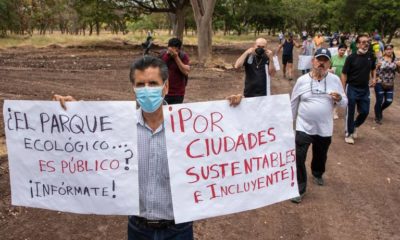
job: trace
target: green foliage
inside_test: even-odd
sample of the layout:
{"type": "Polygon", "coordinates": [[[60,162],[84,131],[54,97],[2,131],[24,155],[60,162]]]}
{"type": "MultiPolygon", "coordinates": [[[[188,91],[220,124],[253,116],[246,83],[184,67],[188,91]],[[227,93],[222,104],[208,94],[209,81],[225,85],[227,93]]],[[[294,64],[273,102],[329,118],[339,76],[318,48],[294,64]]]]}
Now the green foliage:
{"type": "MultiPolygon", "coordinates": [[[[222,31],[226,34],[237,34],[266,31],[294,31],[299,32],[306,29],[308,32],[323,31],[371,32],[377,30],[382,35],[393,35],[396,29],[400,28],[400,0],[394,0],[218,0],[215,7],[213,18],[213,29],[222,31]]],[[[190,0],[156,0],[152,1],[97,0],[0,0],[0,36],[4,36],[8,33],[29,34],[36,30],[43,34],[50,33],[54,30],[59,30],[63,33],[73,34],[98,33],[103,29],[111,30],[113,33],[142,30],[153,30],[157,28],[171,28],[171,22],[167,14],[176,13],[177,9],[183,10],[185,17],[185,29],[196,29],[192,10],[188,5],[190,0]]]]}
{"type": "Polygon", "coordinates": [[[157,23],[154,18],[153,18],[149,15],[145,15],[138,20],[133,22],[129,22],[128,25],[128,29],[133,32],[140,30],[151,31],[151,32],[155,29],[157,28],[157,23]]]}

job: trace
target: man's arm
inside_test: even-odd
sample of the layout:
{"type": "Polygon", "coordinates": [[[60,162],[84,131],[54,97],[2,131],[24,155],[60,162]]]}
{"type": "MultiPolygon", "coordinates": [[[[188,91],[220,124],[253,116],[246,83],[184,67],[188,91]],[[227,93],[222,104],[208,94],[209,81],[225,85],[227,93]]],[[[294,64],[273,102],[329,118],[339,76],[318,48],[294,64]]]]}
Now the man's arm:
{"type": "Polygon", "coordinates": [[[278,55],[283,46],[283,44],[281,44],[277,47],[279,48],[276,50],[276,55],[278,55]]]}
{"type": "Polygon", "coordinates": [[[343,88],[345,89],[346,84],[347,80],[347,74],[343,73],[341,75],[341,80],[343,88]]]}
{"type": "Polygon", "coordinates": [[[376,82],[376,69],[372,69],[374,70],[371,70],[371,78],[372,80],[370,85],[371,87],[375,86],[376,82]]]}
{"type": "Polygon", "coordinates": [[[293,120],[295,122],[297,117],[298,109],[298,107],[300,103],[300,83],[298,80],[293,88],[291,96],[291,105],[293,120]]]}
{"type": "Polygon", "coordinates": [[[254,48],[250,48],[246,50],[236,61],[234,67],[235,69],[239,69],[242,65],[243,66],[245,60],[247,56],[253,52],[254,50],[254,48]]]}
{"type": "Polygon", "coordinates": [[[190,66],[182,62],[182,59],[180,59],[179,54],[180,53],[173,50],[175,49],[169,48],[168,49],[169,53],[173,56],[172,57],[176,63],[180,71],[187,77],[190,71],[190,66]]]}
{"type": "Polygon", "coordinates": [[[190,65],[184,64],[180,58],[179,55],[176,55],[173,57],[175,61],[176,62],[179,69],[185,76],[189,76],[188,75],[190,71],[190,65]]]}
{"type": "Polygon", "coordinates": [[[294,40],[293,39],[294,46],[298,48],[301,48],[303,46],[301,45],[294,40]]]}
{"type": "MultiPolygon", "coordinates": [[[[336,90],[335,90],[328,94],[331,95],[332,98],[335,103],[342,108],[344,108],[347,106],[348,100],[346,95],[344,91],[344,88],[339,79],[340,78],[337,78],[336,86],[336,90]]],[[[336,79],[336,76],[335,77],[336,79]]]]}

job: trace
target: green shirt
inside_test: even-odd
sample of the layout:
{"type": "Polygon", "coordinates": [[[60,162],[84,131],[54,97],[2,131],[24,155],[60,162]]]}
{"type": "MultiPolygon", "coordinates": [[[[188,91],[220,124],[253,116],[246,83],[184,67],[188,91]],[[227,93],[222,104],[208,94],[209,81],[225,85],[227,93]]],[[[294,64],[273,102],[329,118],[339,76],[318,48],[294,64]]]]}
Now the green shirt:
{"type": "Polygon", "coordinates": [[[339,55],[335,55],[334,57],[333,55],[331,62],[332,60],[332,68],[337,68],[335,69],[335,73],[340,79],[342,71],[342,70],[345,63],[346,57],[347,56],[339,57],[339,55]]]}

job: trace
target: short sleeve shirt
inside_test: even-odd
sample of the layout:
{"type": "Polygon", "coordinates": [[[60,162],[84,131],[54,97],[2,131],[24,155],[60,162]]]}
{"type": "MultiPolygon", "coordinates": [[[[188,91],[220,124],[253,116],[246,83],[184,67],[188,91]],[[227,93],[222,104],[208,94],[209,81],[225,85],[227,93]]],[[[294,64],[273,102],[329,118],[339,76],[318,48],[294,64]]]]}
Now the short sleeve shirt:
{"type": "Polygon", "coordinates": [[[379,59],[382,63],[379,69],[377,70],[378,82],[384,82],[391,83],[394,81],[395,77],[395,72],[397,68],[396,61],[398,61],[397,57],[394,61],[391,62],[387,61],[386,62],[384,58],[379,59]]]}
{"type": "Polygon", "coordinates": [[[361,54],[356,53],[350,55],[347,57],[343,68],[342,73],[347,74],[347,81],[346,83],[352,86],[362,88],[368,87],[369,83],[370,72],[376,68],[375,61],[371,53],[361,54]]]}

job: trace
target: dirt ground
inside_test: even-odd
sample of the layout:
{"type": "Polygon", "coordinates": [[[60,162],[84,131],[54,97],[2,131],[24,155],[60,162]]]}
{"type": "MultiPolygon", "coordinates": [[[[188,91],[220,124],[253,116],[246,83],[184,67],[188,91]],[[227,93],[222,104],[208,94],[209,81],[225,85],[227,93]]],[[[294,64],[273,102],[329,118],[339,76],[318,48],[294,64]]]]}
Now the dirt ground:
{"type": "MultiPolygon", "coordinates": [[[[216,239],[309,239],[313,240],[346,239],[400,239],[400,147],[398,141],[400,134],[400,102],[399,95],[395,95],[394,103],[384,113],[383,125],[376,125],[373,120],[374,95],[371,94],[371,112],[365,124],[360,128],[361,136],[354,146],[345,144],[343,135],[344,129],[343,111],[340,119],[335,121],[335,128],[327,164],[327,171],[325,175],[326,185],[321,187],[314,185],[310,180],[308,191],[302,203],[297,205],[287,201],[255,210],[194,222],[195,239],[203,240],[216,239]]],[[[0,103],[3,107],[3,99],[50,100],[53,93],[74,95],[77,99],[92,100],[132,100],[132,92],[128,79],[128,71],[131,60],[141,55],[141,48],[120,43],[106,43],[91,47],[77,47],[61,48],[56,45],[42,49],[24,48],[0,50],[0,103]]],[[[1,114],[0,129],[0,238],[4,240],[9,239],[126,239],[126,230],[127,218],[123,216],[104,216],[71,214],[39,209],[11,206],[8,162],[5,144],[3,118],[1,114]]],[[[221,68],[201,68],[194,65],[190,77],[185,102],[219,100],[231,94],[243,92],[243,71],[228,70],[221,68]]],[[[214,55],[219,63],[231,64],[250,45],[218,46],[214,48],[214,55]]],[[[278,73],[272,81],[272,94],[289,93],[294,83],[282,78],[282,74],[278,73]]],[[[185,48],[195,61],[195,46],[185,48]]],[[[397,80],[396,93],[400,91],[400,84],[397,80]]]]}

